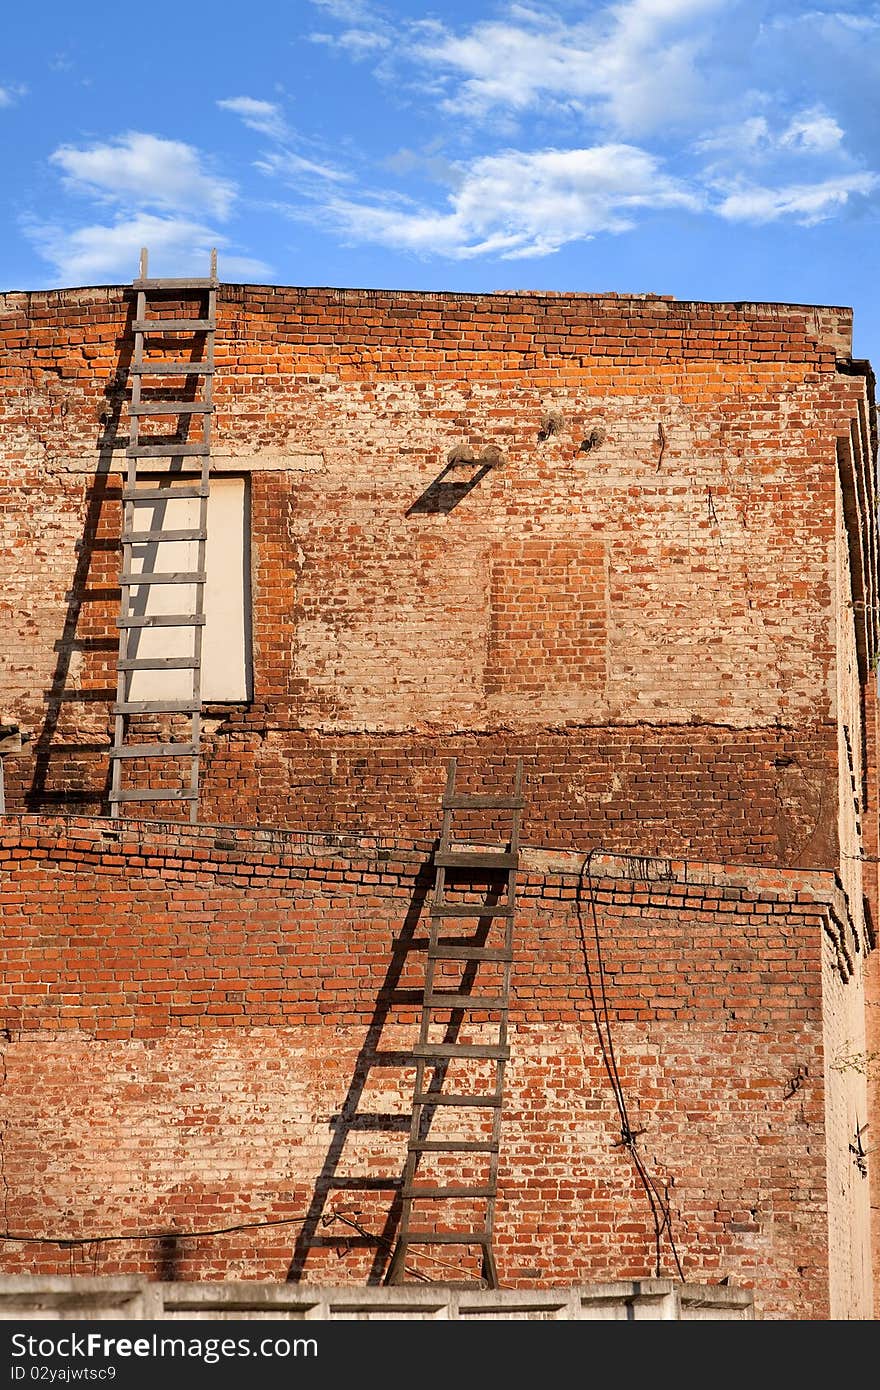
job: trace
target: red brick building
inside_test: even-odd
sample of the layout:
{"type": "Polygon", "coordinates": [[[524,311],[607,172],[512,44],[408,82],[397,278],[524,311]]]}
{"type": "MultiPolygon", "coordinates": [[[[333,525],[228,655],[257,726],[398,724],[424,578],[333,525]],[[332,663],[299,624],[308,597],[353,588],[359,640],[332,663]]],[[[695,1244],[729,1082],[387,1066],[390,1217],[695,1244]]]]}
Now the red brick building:
{"type": "MultiPolygon", "coordinates": [[[[526,796],[495,1247],[502,1284],[524,1288],[659,1275],[753,1287],[759,1318],[871,1317],[869,1135],[876,1130],[877,710],[876,432],[871,368],[851,357],[849,310],[788,305],[679,303],[666,298],[527,294],[480,296],[221,286],[217,335],[199,825],[187,825],[175,800],[133,808],[151,821],[107,818],[120,572],[121,476],[129,430],[133,297],[124,287],[5,295],[0,309],[0,722],[23,731],[22,754],[5,758],[6,816],[0,820],[0,904],[4,929],[6,1233],[37,1237],[245,1227],[218,1235],[59,1245],[2,1243],[3,1271],[144,1272],[156,1278],[376,1281],[387,1265],[408,1123],[431,862],[446,757],[456,755],[463,786],[492,792],[524,761],[526,796]]],[[[167,763],[146,769],[154,787],[178,788],[167,763]]]]}

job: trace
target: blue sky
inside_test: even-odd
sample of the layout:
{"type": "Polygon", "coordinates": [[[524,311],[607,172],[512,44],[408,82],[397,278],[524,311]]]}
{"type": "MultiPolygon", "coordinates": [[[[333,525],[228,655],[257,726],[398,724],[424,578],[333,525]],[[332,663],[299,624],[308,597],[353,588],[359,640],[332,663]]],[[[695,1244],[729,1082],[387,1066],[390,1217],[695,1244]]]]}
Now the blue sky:
{"type": "Polygon", "coordinates": [[[3,154],[0,289],[126,282],[135,275],[138,246],[147,244],[155,273],[203,272],[209,247],[218,246],[221,279],[289,284],[490,291],[510,289],[652,292],[705,300],[772,300],[853,305],[856,353],[880,367],[880,279],[876,249],[880,194],[880,5],[863,0],[586,0],[548,4],[405,0],[271,0],[200,5],[154,0],[147,6],[47,0],[5,7],[0,65],[0,128],[3,154]]]}

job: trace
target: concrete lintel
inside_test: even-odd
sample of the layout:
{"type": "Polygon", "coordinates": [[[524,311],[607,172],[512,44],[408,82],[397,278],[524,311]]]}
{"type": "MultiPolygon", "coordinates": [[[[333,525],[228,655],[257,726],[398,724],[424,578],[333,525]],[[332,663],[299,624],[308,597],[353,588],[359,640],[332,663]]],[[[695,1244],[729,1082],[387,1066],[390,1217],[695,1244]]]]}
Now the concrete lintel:
{"type": "Polygon", "coordinates": [[[101,1277],[37,1275],[0,1275],[0,1320],[17,1320],[31,1318],[46,1320],[105,1320],[109,1319],[152,1320],[163,1316],[163,1301],[160,1287],[139,1276],[111,1276],[101,1277]]]}
{"type": "MultiPolygon", "coordinates": [[[[283,453],[243,454],[212,452],[210,458],[210,471],[216,473],[295,472],[317,472],[325,469],[325,460],[322,452],[292,450],[283,453]]],[[[125,474],[129,462],[123,449],[101,459],[95,452],[59,460],[60,466],[64,471],[77,474],[125,474]]],[[[171,473],[166,459],[138,459],[138,475],[171,473]]],[[[186,459],[182,461],[192,473],[198,471],[199,459],[186,459]]]]}
{"type": "Polygon", "coordinates": [[[544,1289],[460,1290],[438,1285],[359,1287],[236,1281],[189,1283],[151,1282],[142,1277],[80,1277],[15,1275],[0,1277],[0,1319],[18,1319],[36,1315],[45,1320],[77,1318],[143,1320],[172,1319],[247,1319],[328,1320],[342,1318],[448,1320],[510,1319],[515,1320],[617,1320],[705,1318],[738,1319],[754,1317],[751,1291],[703,1285],[682,1285],[671,1279],[650,1279],[544,1289]]]}

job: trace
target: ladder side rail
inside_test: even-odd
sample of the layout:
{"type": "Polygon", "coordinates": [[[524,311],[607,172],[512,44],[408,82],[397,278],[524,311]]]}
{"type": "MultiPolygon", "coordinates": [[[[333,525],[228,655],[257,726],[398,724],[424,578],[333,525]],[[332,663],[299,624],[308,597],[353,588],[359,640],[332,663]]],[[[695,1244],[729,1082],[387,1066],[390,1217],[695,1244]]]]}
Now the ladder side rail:
{"type": "MultiPolygon", "coordinates": [[[[405,1254],[409,1245],[440,1243],[481,1246],[482,1252],[481,1281],[490,1289],[500,1287],[492,1244],[497,1203],[502,1113],[508,1033],[509,1005],[513,955],[514,911],[518,865],[523,764],[521,757],[516,766],[508,855],[514,861],[506,867],[504,946],[501,953],[503,970],[497,1004],[498,1056],[494,1057],[494,1089],[458,1096],[443,1096],[442,1087],[446,1066],[441,1052],[431,1064],[431,1046],[428,1035],[435,1011],[450,1009],[434,991],[434,963],[446,955],[438,940],[443,930],[446,860],[452,849],[452,815],[455,808],[467,809],[472,798],[455,798],[456,759],[448,760],[447,779],[435,875],[425,976],[425,988],[416,1065],[415,1093],[406,1166],[402,1189],[402,1214],[398,1237],[385,1282],[398,1283],[404,1271],[405,1254]],[[488,1177],[484,1183],[451,1186],[437,1200],[471,1193],[485,1201],[485,1220],[481,1231],[442,1232],[412,1228],[412,1203],[423,1194],[415,1182],[419,1156],[425,1152],[460,1152],[480,1150],[488,1155],[488,1177]],[[426,1141],[424,1129],[424,1113],[433,1104],[424,1088],[424,1074],[428,1064],[441,1079],[436,1103],[492,1108],[491,1133],[484,1141],[426,1141]]],[[[472,946],[461,958],[477,960],[485,958],[472,946]]],[[[473,799],[478,805],[487,804],[485,799],[473,799]]],[[[491,798],[496,804],[504,798],[491,798]]]]}
{"type": "Polygon", "coordinates": [[[113,744],[110,751],[110,815],[119,816],[121,801],[163,799],[161,788],[123,788],[124,759],[136,756],[131,739],[131,714],[156,710],[183,713],[190,717],[190,741],[179,745],[156,743],[139,745],[137,756],[157,755],[190,759],[189,788],[167,789],[168,799],[190,801],[190,820],[198,821],[203,643],[213,394],[214,346],[218,284],[216,247],[211,251],[209,279],[149,280],[148,249],[141,248],[135,291],[134,348],[129,373],[131,388],[129,444],[123,496],[122,572],[120,576],[119,649],[113,744]],[[136,544],[160,544],[164,541],[197,542],[196,566],[184,572],[143,571],[143,584],[191,584],[195,596],[188,613],[148,616],[133,612],[131,590],[139,587],[133,568],[133,551],[136,544]],[[142,384],[147,373],[162,374],[164,359],[146,361],[146,335],[167,330],[205,336],[202,357],[189,363],[168,362],[168,371],[175,374],[182,368],[195,384],[195,399],[157,401],[142,395],[142,384]],[[137,670],[189,669],[193,689],[189,700],[131,701],[132,681],[137,670]],[[185,455],[200,455],[199,485],[139,490],[138,460],[146,458],[166,458],[172,475],[185,455]],[[166,528],[160,519],[141,531],[135,531],[138,502],[154,499],[164,504],[171,498],[199,497],[198,526],[166,528]],[[155,627],[192,627],[192,647],[190,656],[137,658],[140,628],[155,627]],[[197,413],[202,419],[201,443],[150,445],[141,443],[140,418],[154,414],[177,417],[175,439],[197,413]],[[147,318],[149,296],[167,291],[201,296],[203,309],[163,320],[147,318]]]}
{"type": "MultiPolygon", "coordinates": [[[[501,1103],[492,1115],[492,1148],[489,1167],[489,1185],[491,1194],[487,1201],[486,1228],[489,1239],[484,1250],[483,1273],[489,1288],[498,1288],[498,1278],[492,1243],[497,1204],[497,1191],[501,1144],[502,1108],[501,1103]]],[[[508,1044],[509,1001],[513,958],[514,912],[517,872],[515,867],[508,872],[507,897],[511,915],[505,920],[505,947],[506,959],[503,964],[501,994],[505,1002],[501,1014],[499,1030],[499,1045],[505,1048],[508,1044]]],[[[515,806],[512,815],[509,851],[518,856],[520,831],[523,770],[523,759],[518,757],[515,770],[514,789],[515,806]]],[[[503,1096],[506,1062],[502,1057],[497,1064],[496,1086],[499,1099],[503,1096]]]]}
{"type": "Polygon", "coordinates": [[[521,817],[522,785],[523,779],[523,759],[519,757],[516,764],[514,787],[514,797],[515,805],[512,812],[512,820],[511,837],[509,843],[509,849],[511,853],[519,854],[519,844],[521,817]]]}
{"type": "MultiPolygon", "coordinates": [[[[402,1200],[398,1243],[401,1251],[405,1251],[412,1217],[412,1190],[415,1183],[421,1152],[417,1146],[423,1137],[422,1133],[425,1105],[417,1098],[425,1094],[425,1073],[429,1066],[427,1058],[417,1054],[415,1067],[414,1098],[407,1152],[401,1189],[402,1200]]],[[[430,1018],[430,1012],[423,1006],[419,1035],[422,1042],[426,1041],[430,1018]]],[[[426,967],[425,990],[431,990],[434,963],[431,958],[429,945],[426,967]]],[[[442,876],[444,871],[441,867],[436,873],[442,876]]],[[[431,933],[436,930],[432,922],[431,933]]]]}
{"type": "MultiPolygon", "coordinates": [[[[207,318],[213,326],[206,331],[205,363],[211,370],[203,379],[202,400],[208,408],[202,418],[202,442],[205,450],[201,460],[200,478],[202,494],[199,499],[199,539],[197,545],[197,573],[206,574],[207,535],[210,479],[210,455],[212,436],[214,348],[214,325],[216,321],[216,288],[208,292],[207,318]]],[[[197,708],[191,714],[191,743],[197,748],[190,761],[190,819],[192,823],[198,823],[199,805],[201,750],[201,680],[204,624],[198,622],[193,628],[193,652],[192,699],[197,708]]],[[[194,616],[200,618],[205,616],[205,582],[196,584],[194,616]]],[[[216,275],[216,251],[211,251],[212,280],[216,275]]]]}
{"type": "MultiPolygon", "coordinates": [[[[425,1106],[419,1101],[414,1101],[409,1144],[403,1183],[403,1204],[401,1218],[401,1232],[408,1228],[412,1202],[409,1192],[414,1184],[420,1151],[414,1147],[423,1138],[422,1125],[425,1106]]],[[[426,958],[424,996],[427,1001],[433,993],[435,959],[433,953],[436,946],[441,918],[429,916],[429,934],[426,958]]],[[[419,1034],[419,1044],[427,1044],[431,1021],[431,1004],[423,1003],[419,1034]]],[[[427,1059],[420,1055],[416,1057],[415,1098],[424,1094],[424,1074],[427,1067],[427,1059]]],[[[445,882],[445,868],[439,865],[435,871],[435,878],[432,902],[434,906],[442,900],[445,882]]],[[[441,845],[448,845],[451,827],[451,811],[446,810],[443,814],[440,839],[441,845]]],[[[447,770],[447,787],[454,786],[456,761],[452,759],[447,770]]]]}
{"type": "MultiPolygon", "coordinates": [[[[417,1146],[423,1139],[422,1126],[425,1105],[417,1098],[424,1094],[424,1081],[427,1059],[417,1054],[415,1070],[413,1110],[401,1192],[401,1215],[397,1241],[386,1276],[386,1284],[398,1283],[403,1273],[411,1219],[413,1199],[411,1195],[421,1151],[417,1146]]],[[[434,961],[431,950],[436,943],[440,919],[431,915],[425,970],[424,1001],[429,1000],[433,992],[434,961]]],[[[438,865],[436,869],[431,904],[436,905],[442,901],[445,881],[445,869],[438,865]]],[[[448,847],[451,825],[451,811],[444,810],[441,824],[440,847],[448,847]]],[[[420,1042],[426,1042],[430,1020],[430,1006],[423,1001],[419,1035],[420,1042]]],[[[447,794],[454,788],[456,760],[450,758],[447,768],[447,794]]]]}
{"type": "MultiPolygon", "coordinates": [[[[487,1201],[486,1230],[489,1238],[484,1257],[484,1275],[490,1288],[498,1288],[497,1272],[491,1245],[496,1212],[498,1176],[500,1161],[502,1118],[502,1103],[507,1061],[502,1057],[497,1060],[496,1088],[499,1104],[492,1114],[492,1148],[489,1161],[489,1186],[491,1193],[487,1201]]],[[[502,967],[501,995],[505,1002],[500,1012],[499,1029],[499,1047],[508,1047],[508,1022],[513,946],[513,915],[505,921],[505,949],[506,957],[502,967]]],[[[515,892],[516,870],[509,872],[508,885],[508,897],[512,905],[515,892]]]]}
{"type": "MultiPolygon", "coordinates": [[[[127,700],[131,677],[123,663],[131,659],[131,635],[137,630],[120,624],[116,698],[117,708],[114,718],[114,749],[121,748],[125,741],[127,716],[118,710],[127,700]]],[[[128,538],[134,529],[135,504],[131,497],[137,483],[137,458],[130,454],[127,459],[125,477],[127,494],[123,500],[121,563],[121,576],[131,570],[132,556],[132,543],[128,538]]],[[[122,791],[122,759],[111,754],[110,808],[113,819],[119,817],[121,802],[117,799],[122,791]]],[[[120,619],[123,625],[131,616],[131,587],[122,585],[120,601],[120,619]]],[[[131,386],[131,404],[138,407],[141,403],[141,373],[137,371],[130,374],[131,386]]],[[[143,363],[144,338],[142,332],[136,331],[132,364],[139,368],[143,363]]],[[[139,441],[139,416],[136,411],[129,416],[129,445],[136,447],[139,441]]],[[[136,293],[135,318],[140,322],[145,316],[146,295],[142,289],[136,293]]],[[[147,251],[142,249],[140,258],[141,278],[146,278],[147,251]]]]}

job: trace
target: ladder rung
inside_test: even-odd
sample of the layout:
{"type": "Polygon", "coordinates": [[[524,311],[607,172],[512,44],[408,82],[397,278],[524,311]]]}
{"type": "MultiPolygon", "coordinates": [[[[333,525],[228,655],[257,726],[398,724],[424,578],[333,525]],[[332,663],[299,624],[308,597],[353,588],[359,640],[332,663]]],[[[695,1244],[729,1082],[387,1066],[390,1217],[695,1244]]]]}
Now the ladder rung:
{"type": "Polygon", "coordinates": [[[523,809],[525,803],[523,799],[502,795],[460,794],[456,793],[449,797],[444,797],[442,801],[443,809],[457,810],[476,809],[503,809],[518,810],[523,809]]]}
{"type": "Polygon", "coordinates": [[[408,1146],[410,1152],[430,1152],[443,1153],[447,1152],[498,1153],[498,1144],[488,1140],[484,1141],[440,1140],[419,1140],[410,1142],[408,1146]]]}
{"type": "Polygon", "coordinates": [[[214,331],[217,322],[212,318],[158,318],[137,320],[133,323],[132,328],[135,333],[156,333],[186,331],[197,333],[214,331]]]}
{"type": "Polygon", "coordinates": [[[113,709],[113,714],[148,713],[196,713],[202,708],[199,701],[144,700],[146,701],[127,701],[114,704],[113,709]]]}
{"type": "Polygon", "coordinates": [[[437,851],[433,859],[436,866],[457,869],[487,869],[508,870],[515,869],[518,864],[518,854],[508,852],[450,851],[437,851]]]}
{"type": "Polygon", "coordinates": [[[414,1104],[429,1108],[436,1106],[470,1107],[479,1108],[501,1108],[502,1098],[496,1095],[477,1096],[473,1095],[434,1093],[423,1092],[414,1094],[414,1104]]]}
{"type": "Polygon", "coordinates": [[[439,943],[429,945],[428,957],[432,959],[442,959],[508,962],[513,959],[511,950],[503,948],[490,948],[439,943]]]}
{"type": "Polygon", "coordinates": [[[159,458],[168,456],[179,457],[195,457],[210,454],[210,446],[206,443],[189,443],[191,444],[128,445],[126,453],[128,458],[159,458]]]}
{"type": "Polygon", "coordinates": [[[177,542],[207,540],[207,533],[204,529],[196,529],[156,530],[122,532],[122,543],[134,545],[156,542],[177,542]]]}
{"type": "Polygon", "coordinates": [[[123,486],[122,495],[124,501],[166,501],[180,499],[200,498],[209,496],[209,485],[194,484],[178,488],[167,487],[161,488],[140,488],[132,486],[123,486]]]}
{"type": "Polygon", "coordinates": [[[138,404],[129,404],[129,416],[169,415],[180,414],[210,414],[213,409],[212,403],[202,401],[156,402],[149,402],[142,399],[138,404]]]}
{"type": "Polygon", "coordinates": [[[454,1233],[448,1232],[432,1232],[416,1230],[407,1230],[400,1233],[398,1241],[402,1244],[458,1244],[463,1245],[476,1244],[487,1245],[490,1239],[489,1233],[485,1232],[454,1233]]]}
{"type": "Polygon", "coordinates": [[[206,573],[201,570],[191,572],[151,572],[140,574],[126,572],[121,575],[119,583],[123,587],[135,587],[144,585],[193,584],[204,584],[206,580],[206,573]]]}
{"type": "Polygon", "coordinates": [[[420,1187],[403,1188],[403,1196],[418,1200],[440,1200],[448,1198],[484,1198],[497,1196],[497,1186],[468,1187],[464,1186],[449,1186],[440,1188],[420,1187]]]}
{"type": "Polygon", "coordinates": [[[110,757],[118,759],[141,758],[190,757],[198,756],[199,752],[198,745],[194,743],[159,743],[151,744],[143,743],[141,744],[115,745],[110,748],[110,757]]]}
{"type": "Polygon", "coordinates": [[[198,669],[200,665],[199,659],[193,656],[182,656],[180,657],[124,658],[118,661],[117,668],[124,671],[153,670],[159,671],[163,670],[198,669]]]}
{"type": "Polygon", "coordinates": [[[206,290],[218,288],[219,281],[215,278],[152,278],[148,277],[135,279],[131,287],[136,291],[143,291],[148,292],[154,290],[162,291],[169,290],[206,290]]]}
{"type": "Polygon", "coordinates": [[[214,367],[203,362],[187,362],[169,359],[165,362],[150,362],[130,365],[129,369],[130,375],[213,375],[214,367]]]}
{"type": "Polygon", "coordinates": [[[181,801],[198,800],[198,792],[190,789],[178,789],[165,788],[161,789],[151,789],[129,790],[108,793],[110,802],[158,801],[168,800],[181,801]]]}
{"type": "Polygon", "coordinates": [[[425,995],[425,1007],[435,1010],[466,1009],[479,1010],[492,1010],[507,1009],[508,1001],[502,996],[477,996],[460,993],[449,993],[444,995],[433,992],[425,995]]]}
{"type": "Polygon", "coordinates": [[[511,1050],[507,1046],[484,1044],[470,1044],[456,1043],[444,1044],[418,1043],[413,1048],[413,1055],[422,1059],[439,1058],[479,1058],[503,1061],[509,1060],[511,1050]]]}
{"type": "Polygon", "coordinates": [[[128,616],[117,619],[117,627],[122,628],[179,627],[192,626],[204,626],[206,621],[205,614],[194,615],[190,614],[157,614],[146,616],[128,616]]]}
{"type": "Polygon", "coordinates": [[[513,908],[506,904],[451,904],[443,902],[439,904],[433,903],[430,908],[430,916],[435,917],[463,918],[496,917],[513,917],[513,908]]]}

